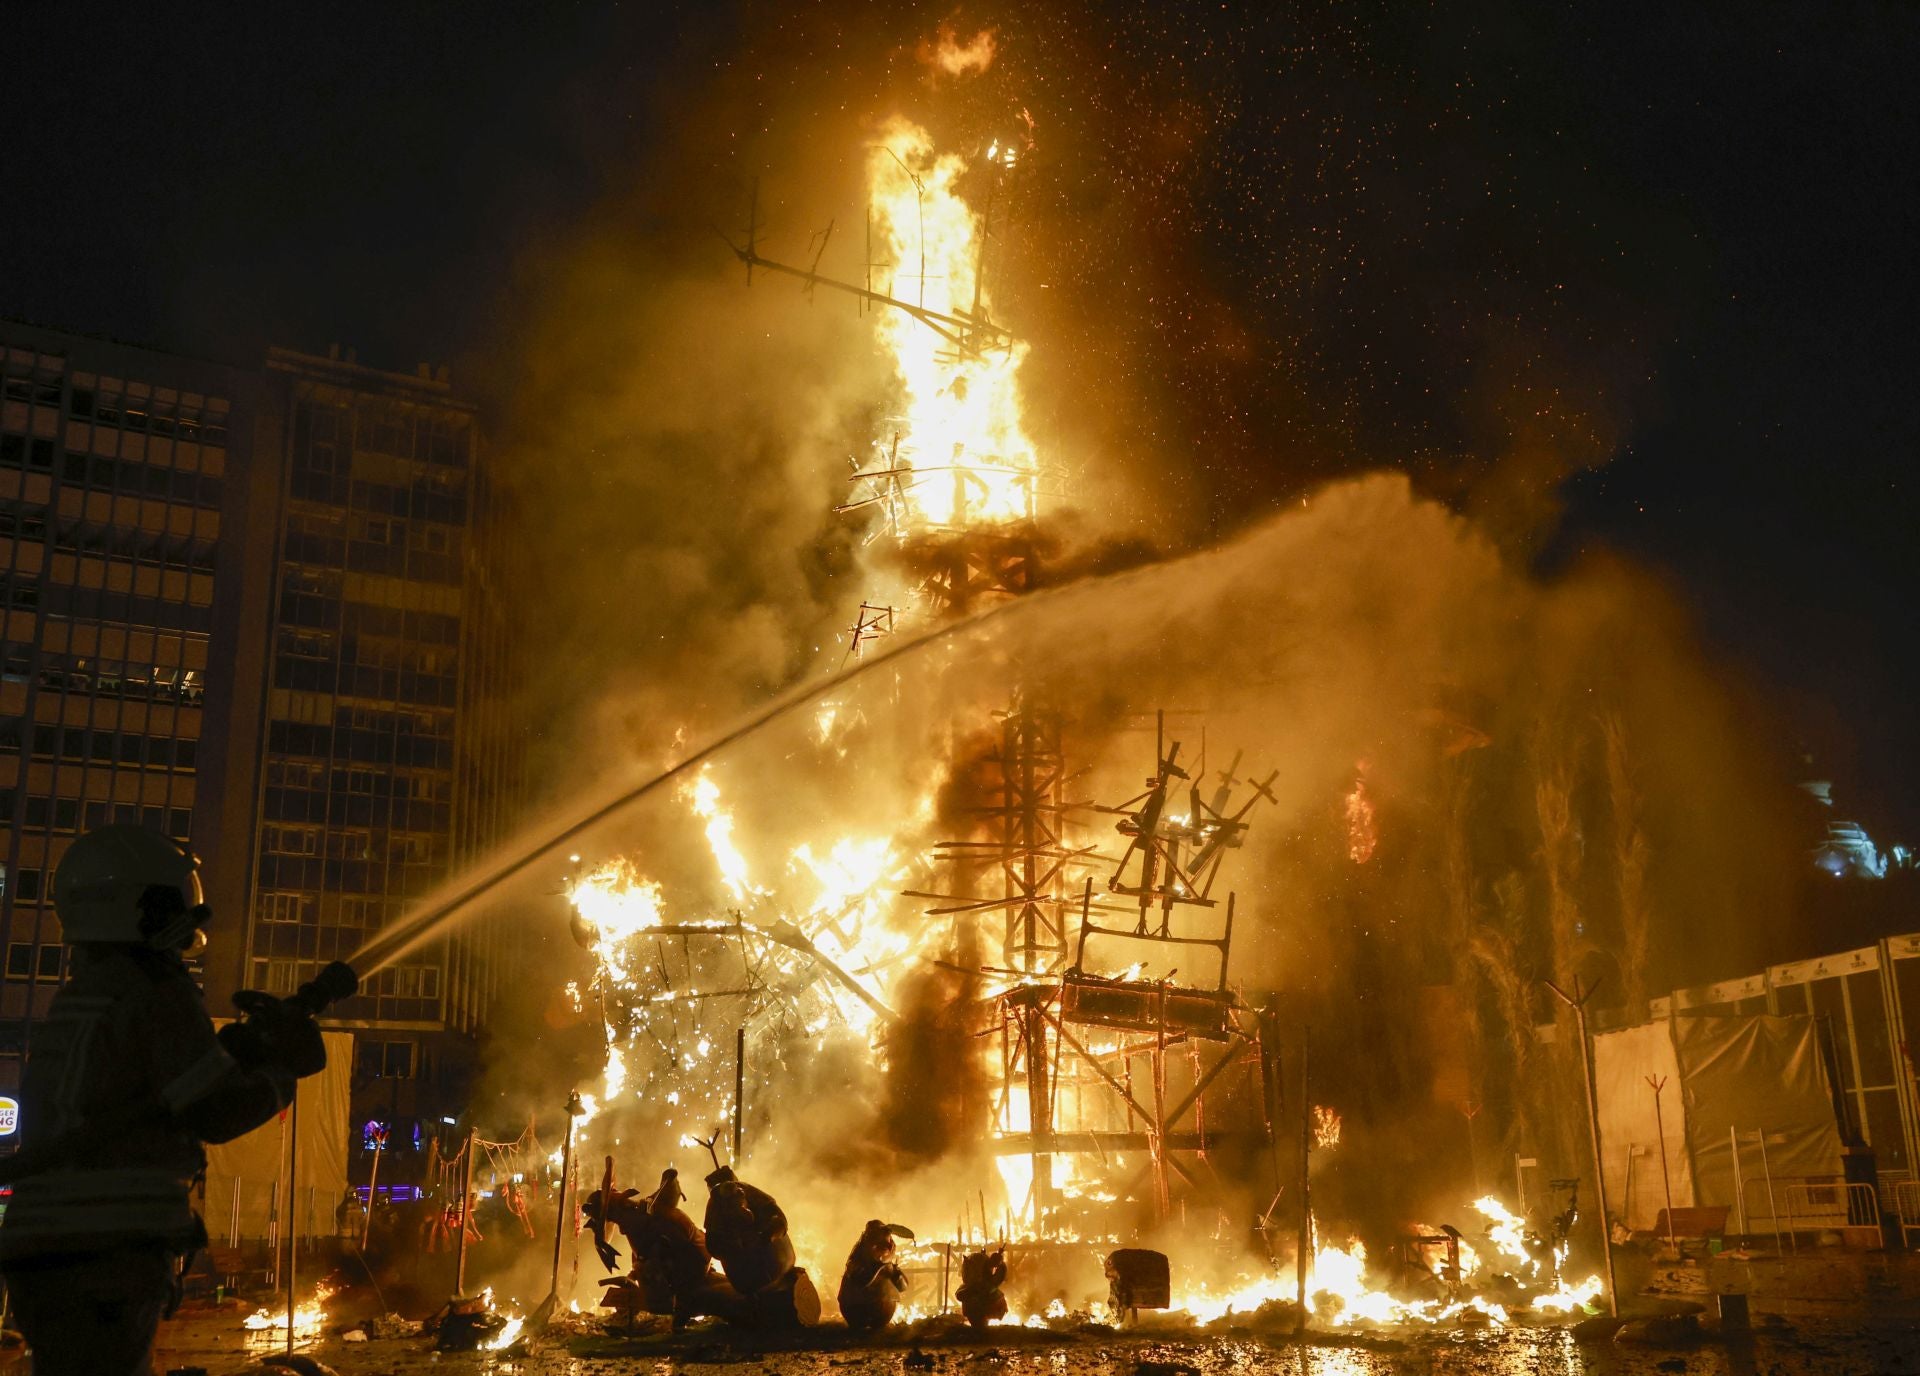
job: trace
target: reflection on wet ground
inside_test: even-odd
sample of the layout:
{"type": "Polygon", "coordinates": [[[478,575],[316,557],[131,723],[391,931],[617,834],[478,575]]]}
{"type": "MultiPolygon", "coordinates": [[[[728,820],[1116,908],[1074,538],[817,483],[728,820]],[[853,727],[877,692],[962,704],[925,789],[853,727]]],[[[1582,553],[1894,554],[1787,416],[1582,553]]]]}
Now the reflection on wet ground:
{"type": "MultiPolygon", "coordinates": [[[[728,1334],[684,1335],[670,1352],[645,1339],[628,1342],[587,1333],[548,1335],[524,1352],[509,1354],[437,1354],[423,1338],[348,1343],[333,1337],[301,1349],[346,1376],[682,1376],[1218,1376],[1248,1372],[1285,1376],[1618,1376],[1856,1376],[1920,1374],[1920,1325],[1910,1320],[1845,1322],[1822,1320],[1758,1331],[1745,1349],[1708,1342],[1681,1349],[1626,1348],[1605,1340],[1580,1341],[1565,1327],[1418,1333],[1402,1337],[1339,1336],[1294,1343],[1283,1337],[1247,1334],[1142,1337],[993,1333],[953,1344],[915,1348],[897,1342],[801,1351],[761,1351],[728,1334]]],[[[204,1366],[211,1376],[258,1369],[259,1351],[195,1349],[177,1333],[158,1369],[204,1366]]]]}

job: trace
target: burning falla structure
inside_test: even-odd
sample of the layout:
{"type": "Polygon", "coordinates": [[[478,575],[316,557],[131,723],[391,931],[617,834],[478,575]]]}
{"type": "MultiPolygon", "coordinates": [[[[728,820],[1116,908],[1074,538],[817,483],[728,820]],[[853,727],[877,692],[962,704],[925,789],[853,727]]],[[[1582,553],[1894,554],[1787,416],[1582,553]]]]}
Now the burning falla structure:
{"type": "MultiPolygon", "coordinates": [[[[710,760],[676,794],[706,845],[703,862],[646,850],[577,860],[567,893],[593,968],[566,996],[606,1037],[603,1082],[582,1093],[582,1156],[604,1151],[641,1179],[678,1154],[729,1149],[748,1173],[783,1185],[800,1253],[824,1266],[869,1217],[893,1212],[918,1228],[927,1275],[942,1271],[926,1239],[1012,1247],[1016,1318],[1087,1305],[1105,1286],[1097,1259],[1116,1245],[1147,1239],[1175,1254],[1170,1302],[1203,1318],[1297,1294],[1275,1263],[1306,1253],[1304,1300],[1329,1320],[1433,1320],[1465,1310],[1504,1318],[1503,1306],[1466,1293],[1482,1261],[1460,1237],[1415,1229],[1439,1292],[1398,1300],[1372,1289],[1363,1248],[1316,1243],[1304,1200],[1309,1143],[1332,1150],[1340,1120],[1282,1073],[1284,1029],[1229,981],[1235,926],[1250,921],[1233,887],[1232,857],[1260,821],[1276,772],[1208,739],[1204,684],[1186,701],[1135,702],[1122,684],[1071,695],[1037,666],[1047,647],[1008,645],[967,669],[991,685],[985,707],[912,742],[922,763],[907,779],[865,761],[892,728],[871,697],[825,697],[814,710],[807,759],[833,779],[820,795],[872,793],[888,806],[850,830],[831,806],[787,808],[773,829],[742,826],[735,782],[755,772],[710,760]],[[874,1201],[876,1175],[895,1197],[874,1201]]],[[[1023,427],[1018,376],[1028,347],[998,320],[989,283],[1032,149],[1030,128],[965,155],[938,151],[923,128],[894,119],[870,149],[864,277],[825,272],[831,224],[803,266],[763,252],[757,200],[733,249],[748,275],[853,298],[893,373],[897,405],[853,464],[839,512],[864,530],[861,601],[839,652],[850,661],[884,654],[887,640],[966,620],[1044,587],[1051,548],[1044,520],[1066,481],[1039,453],[1023,427]]],[[[1544,1257],[1497,1200],[1486,1199],[1488,1269],[1527,1275],[1528,1301],[1567,1307],[1595,1293],[1560,1282],[1564,1246],[1544,1257]]],[[[1355,864],[1374,847],[1372,806],[1361,778],[1344,800],[1355,864]]],[[[933,1309],[930,1280],[908,1307],[933,1309]]]]}

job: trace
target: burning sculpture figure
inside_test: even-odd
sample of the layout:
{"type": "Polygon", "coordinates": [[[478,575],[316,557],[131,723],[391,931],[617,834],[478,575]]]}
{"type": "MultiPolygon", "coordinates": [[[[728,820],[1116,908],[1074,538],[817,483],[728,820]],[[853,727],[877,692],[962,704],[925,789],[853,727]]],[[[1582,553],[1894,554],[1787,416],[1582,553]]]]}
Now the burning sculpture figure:
{"type": "Polygon", "coordinates": [[[675,1169],[665,1169],[655,1193],[642,1197],[634,1190],[616,1191],[611,1186],[611,1157],[604,1185],[584,1200],[582,1208],[592,1230],[598,1255],[609,1269],[616,1268],[620,1255],[604,1236],[608,1223],[621,1229],[632,1251],[630,1275],[603,1282],[608,1288],[605,1304],[627,1313],[645,1312],[670,1314],[676,1331],[692,1318],[706,1313],[731,1317],[739,1308],[736,1291],[714,1274],[704,1232],[680,1206],[685,1197],[675,1169]]]}
{"type": "Polygon", "coordinates": [[[1008,1277],[1004,1243],[996,1247],[971,1253],[962,1260],[961,1283],[955,1294],[966,1321],[974,1328],[984,1328],[1008,1314],[1008,1303],[1002,1288],[1008,1277]]]}
{"type": "Polygon", "coordinates": [[[785,1327],[814,1324],[820,1318],[819,1296],[805,1270],[795,1265],[795,1253],[784,1212],[770,1195],[738,1179],[730,1167],[720,1165],[706,1177],[710,1192],[705,1218],[708,1247],[743,1300],[741,1321],[758,1326],[785,1327]]]}
{"type": "Polygon", "coordinates": [[[915,1234],[904,1226],[870,1219],[850,1253],[837,1296],[842,1316],[849,1328],[859,1331],[878,1329],[890,1323],[908,1283],[896,1260],[896,1238],[912,1241],[915,1234]]]}
{"type": "Polygon", "coordinates": [[[22,1095],[28,1145],[5,1165],[14,1192],[0,1234],[0,1258],[13,1305],[41,1376],[109,1376],[146,1371],[158,1321],[178,1302],[181,1261],[206,1242],[205,1228],[189,1204],[190,1182],[206,1166],[202,1143],[228,1141],[267,1121],[288,1104],[298,1079],[323,1070],[327,1056],[314,1014],[358,985],[350,969],[336,965],[290,1000],[252,993],[235,996],[245,1018],[216,1032],[182,954],[201,948],[212,913],[203,901],[197,859],[180,844],[133,826],[109,826],[81,836],[66,853],[53,880],[56,910],[74,955],[73,975],[55,996],[25,1075],[22,1095]]]}

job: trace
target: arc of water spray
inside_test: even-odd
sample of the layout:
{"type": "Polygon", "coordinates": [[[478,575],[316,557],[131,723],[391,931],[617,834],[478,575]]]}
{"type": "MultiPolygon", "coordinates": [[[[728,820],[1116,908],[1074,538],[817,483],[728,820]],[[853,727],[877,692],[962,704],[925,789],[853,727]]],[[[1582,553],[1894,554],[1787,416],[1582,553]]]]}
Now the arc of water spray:
{"type": "Polygon", "coordinates": [[[443,899],[432,902],[370,938],[347,963],[364,978],[407,955],[490,891],[740,740],[818,700],[822,696],[902,658],[979,629],[983,624],[1017,609],[1028,610],[1082,584],[1069,584],[1027,595],[1017,601],[1003,602],[870,655],[820,682],[796,687],[759,712],[641,783],[618,794],[539,842],[535,842],[443,899]]]}

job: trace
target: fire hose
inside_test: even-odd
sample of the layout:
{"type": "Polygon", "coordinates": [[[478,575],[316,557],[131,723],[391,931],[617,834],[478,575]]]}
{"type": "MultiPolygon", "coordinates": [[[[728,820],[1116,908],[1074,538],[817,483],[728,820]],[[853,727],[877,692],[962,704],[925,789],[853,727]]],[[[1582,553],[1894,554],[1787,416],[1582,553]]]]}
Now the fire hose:
{"type": "MultiPolygon", "coordinates": [[[[308,1022],[359,989],[359,975],[344,962],[333,961],[286,998],[257,990],[239,990],[232,997],[240,1016],[244,1042],[261,1058],[274,1058],[296,1022],[308,1022]]],[[[76,1150],[146,1122],[171,1116],[168,1108],[157,1092],[118,1104],[45,1141],[34,1143],[0,1161],[0,1184],[10,1184],[71,1160],[76,1150]]]]}

